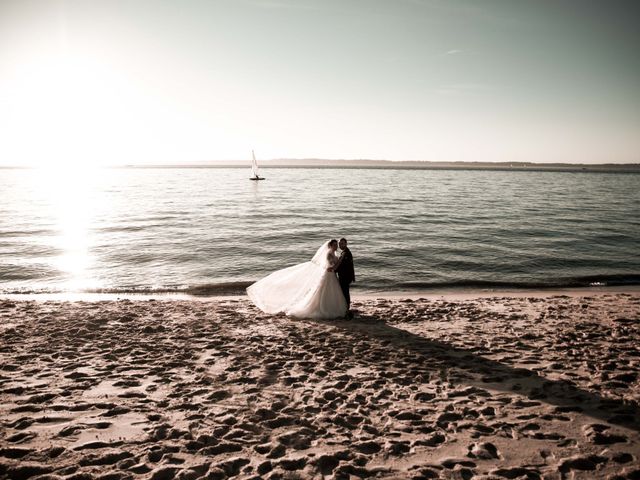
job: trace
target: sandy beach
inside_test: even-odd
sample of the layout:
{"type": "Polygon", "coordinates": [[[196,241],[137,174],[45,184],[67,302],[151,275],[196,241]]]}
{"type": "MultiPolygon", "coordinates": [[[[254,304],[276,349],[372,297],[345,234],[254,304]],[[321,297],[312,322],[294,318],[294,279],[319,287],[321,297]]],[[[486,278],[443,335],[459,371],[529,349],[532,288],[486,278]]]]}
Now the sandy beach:
{"type": "Polygon", "coordinates": [[[353,321],[309,321],[262,314],[245,299],[186,300],[158,299],[83,301],[0,300],[0,479],[126,479],[319,478],[570,479],[640,479],[640,318],[640,292],[600,291],[568,295],[558,292],[498,296],[474,295],[402,299],[361,297],[352,305],[358,313],[353,321]]]}

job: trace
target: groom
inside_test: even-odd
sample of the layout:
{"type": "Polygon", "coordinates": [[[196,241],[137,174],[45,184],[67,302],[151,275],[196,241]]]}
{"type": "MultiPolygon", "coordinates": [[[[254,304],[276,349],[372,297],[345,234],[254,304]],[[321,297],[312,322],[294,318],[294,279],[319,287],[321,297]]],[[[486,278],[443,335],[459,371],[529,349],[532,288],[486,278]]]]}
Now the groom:
{"type": "Polygon", "coordinates": [[[339,242],[339,247],[342,251],[336,271],[338,275],[339,284],[346,300],[348,306],[346,317],[351,319],[354,315],[349,311],[350,305],[350,291],[349,293],[350,283],[355,282],[355,276],[353,259],[351,252],[347,246],[347,241],[345,238],[341,238],[339,242]]]}

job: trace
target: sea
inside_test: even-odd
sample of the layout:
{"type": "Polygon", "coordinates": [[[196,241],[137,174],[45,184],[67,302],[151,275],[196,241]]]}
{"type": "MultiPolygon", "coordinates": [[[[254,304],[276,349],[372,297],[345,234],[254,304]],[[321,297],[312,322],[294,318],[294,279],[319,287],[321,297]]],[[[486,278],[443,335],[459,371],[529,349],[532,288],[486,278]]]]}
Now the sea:
{"type": "Polygon", "coordinates": [[[310,260],[320,245],[331,238],[347,238],[354,258],[357,292],[393,292],[578,287],[640,284],[640,174],[572,171],[470,170],[455,169],[279,168],[262,169],[263,181],[249,181],[249,168],[108,168],[98,169],[0,169],[0,294],[69,293],[178,293],[198,295],[242,294],[248,285],[275,270],[310,260]]]}

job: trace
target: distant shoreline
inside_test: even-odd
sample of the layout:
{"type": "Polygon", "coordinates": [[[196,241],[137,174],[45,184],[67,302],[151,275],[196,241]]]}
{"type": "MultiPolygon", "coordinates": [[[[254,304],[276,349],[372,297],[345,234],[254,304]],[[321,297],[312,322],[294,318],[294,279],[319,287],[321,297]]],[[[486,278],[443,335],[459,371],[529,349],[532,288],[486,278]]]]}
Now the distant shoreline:
{"type": "MultiPolygon", "coordinates": [[[[539,172],[543,171],[566,172],[632,173],[640,173],[640,163],[628,164],[578,164],[556,163],[506,162],[447,162],[413,161],[363,160],[289,159],[273,159],[260,161],[260,168],[266,169],[277,168],[336,169],[378,169],[401,170],[479,170],[510,171],[528,171],[539,172]]],[[[103,168],[124,169],[186,169],[209,168],[249,168],[249,161],[218,161],[183,164],[170,164],[122,165],[106,166],[103,168]]],[[[38,167],[18,166],[0,166],[0,169],[29,169],[38,167]]]]}

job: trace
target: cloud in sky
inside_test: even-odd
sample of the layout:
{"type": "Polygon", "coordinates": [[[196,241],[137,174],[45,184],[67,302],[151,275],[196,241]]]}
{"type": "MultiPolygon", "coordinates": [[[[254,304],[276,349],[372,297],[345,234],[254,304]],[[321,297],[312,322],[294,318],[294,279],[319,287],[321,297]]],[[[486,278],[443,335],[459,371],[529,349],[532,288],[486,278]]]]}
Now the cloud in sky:
{"type": "Polygon", "coordinates": [[[473,83],[457,83],[453,84],[443,85],[436,88],[435,92],[441,95],[463,95],[486,94],[493,94],[495,87],[487,84],[473,83]]]}
{"type": "Polygon", "coordinates": [[[260,8],[271,9],[289,9],[312,10],[316,10],[320,8],[319,6],[309,2],[305,2],[300,0],[288,0],[290,1],[283,0],[279,1],[275,0],[246,0],[247,4],[260,8]]]}

